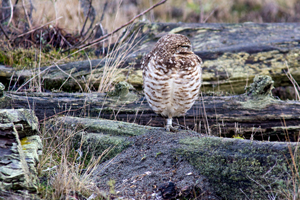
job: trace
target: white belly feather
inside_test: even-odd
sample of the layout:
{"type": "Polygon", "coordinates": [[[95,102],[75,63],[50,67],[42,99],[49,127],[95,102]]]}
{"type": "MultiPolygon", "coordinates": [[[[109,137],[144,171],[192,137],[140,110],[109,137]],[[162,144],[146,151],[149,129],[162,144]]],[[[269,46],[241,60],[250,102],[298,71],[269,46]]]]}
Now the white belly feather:
{"type": "Polygon", "coordinates": [[[174,71],[170,70],[168,74],[166,74],[161,70],[159,66],[155,66],[152,59],[148,64],[146,72],[144,76],[144,90],[146,98],[149,104],[154,111],[158,114],[169,117],[178,116],[184,115],[192,106],[198,97],[199,91],[201,84],[201,67],[199,64],[195,69],[191,69],[189,72],[180,70],[174,71]]]}

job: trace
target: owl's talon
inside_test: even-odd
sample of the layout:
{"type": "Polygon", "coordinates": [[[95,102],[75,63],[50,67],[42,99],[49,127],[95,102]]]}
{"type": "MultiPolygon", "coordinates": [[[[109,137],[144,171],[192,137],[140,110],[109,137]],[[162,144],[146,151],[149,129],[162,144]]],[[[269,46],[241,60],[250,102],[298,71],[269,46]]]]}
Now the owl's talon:
{"type": "Polygon", "coordinates": [[[168,124],[165,128],[167,132],[178,132],[180,127],[178,126],[172,127],[174,126],[168,126],[168,124]]]}
{"type": "Polygon", "coordinates": [[[166,126],[165,129],[167,132],[170,132],[170,127],[166,126]]]}

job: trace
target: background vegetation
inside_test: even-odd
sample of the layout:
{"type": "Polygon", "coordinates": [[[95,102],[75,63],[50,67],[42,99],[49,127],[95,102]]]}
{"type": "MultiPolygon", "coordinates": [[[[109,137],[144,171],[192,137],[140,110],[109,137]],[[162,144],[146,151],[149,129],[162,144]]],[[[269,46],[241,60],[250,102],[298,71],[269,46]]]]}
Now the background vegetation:
{"type": "MultiPolygon", "coordinates": [[[[86,43],[104,35],[127,23],[134,17],[151,6],[159,2],[159,0],[1,0],[0,17],[1,24],[0,39],[0,64],[15,67],[24,68],[49,65],[49,62],[58,61],[75,51],[69,51],[68,54],[63,54],[62,51],[80,43],[86,43]],[[20,47],[24,48],[27,50],[16,49],[20,47]]],[[[253,22],[300,22],[300,1],[296,0],[229,0],[225,1],[221,0],[189,0],[185,1],[177,0],[169,0],[137,19],[150,22],[177,22],[200,23],[230,23],[253,22]]],[[[96,47],[97,51],[87,52],[90,58],[100,57],[105,53],[105,49],[101,49],[116,41],[122,32],[120,31],[96,47]]],[[[75,59],[86,59],[86,53],[69,56],[63,61],[72,61],[75,59]]]]}
{"type": "MultiPolygon", "coordinates": [[[[79,36],[85,23],[87,14],[92,15],[87,22],[85,27],[87,30],[91,23],[97,24],[101,23],[103,27],[104,32],[110,32],[128,21],[141,12],[160,1],[157,0],[11,0],[13,7],[13,17],[10,19],[7,13],[12,9],[7,0],[2,0],[1,19],[1,23],[4,25],[9,23],[10,30],[8,34],[13,32],[17,33],[21,33],[25,30],[32,29],[52,21],[51,25],[57,27],[61,28],[68,33],[79,36]],[[90,2],[92,5],[92,9],[89,13],[90,2]]],[[[296,0],[229,0],[225,1],[219,0],[189,0],[185,1],[177,0],[167,0],[165,3],[154,9],[139,19],[151,22],[178,22],[201,23],[228,23],[253,22],[299,22],[300,16],[300,1],[296,0]]],[[[3,38],[3,31],[1,35],[3,38]]]]}
{"type": "MultiPolygon", "coordinates": [[[[147,14],[140,19],[152,22],[180,22],[207,23],[223,23],[258,22],[299,22],[300,18],[300,1],[296,0],[225,0],[189,0],[185,1],[177,0],[166,0],[168,1],[147,14]]],[[[34,8],[32,14],[33,26],[44,24],[61,16],[63,17],[59,20],[55,23],[71,33],[79,33],[84,23],[85,19],[84,13],[89,0],[61,0],[57,1],[51,0],[32,0],[34,8]]],[[[127,22],[136,15],[159,1],[157,0],[93,0],[92,4],[95,10],[96,16],[96,23],[101,22],[106,32],[110,32],[121,25],[127,22]]],[[[17,13],[23,11],[22,4],[18,2],[17,13]]],[[[29,7],[28,0],[25,4],[29,7]]]]}

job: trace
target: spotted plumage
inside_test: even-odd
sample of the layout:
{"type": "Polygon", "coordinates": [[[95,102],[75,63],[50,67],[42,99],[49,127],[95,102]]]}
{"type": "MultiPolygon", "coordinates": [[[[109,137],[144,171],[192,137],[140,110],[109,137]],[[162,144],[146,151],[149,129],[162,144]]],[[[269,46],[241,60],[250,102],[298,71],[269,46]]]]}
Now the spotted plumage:
{"type": "Polygon", "coordinates": [[[190,40],[186,36],[179,34],[169,34],[159,39],[153,50],[144,57],[142,65],[143,73],[143,83],[145,96],[150,106],[154,111],[156,113],[168,117],[167,122],[166,129],[169,130],[172,128],[172,117],[184,115],[192,106],[198,97],[201,84],[201,67],[202,61],[198,56],[193,53],[190,40]]]}

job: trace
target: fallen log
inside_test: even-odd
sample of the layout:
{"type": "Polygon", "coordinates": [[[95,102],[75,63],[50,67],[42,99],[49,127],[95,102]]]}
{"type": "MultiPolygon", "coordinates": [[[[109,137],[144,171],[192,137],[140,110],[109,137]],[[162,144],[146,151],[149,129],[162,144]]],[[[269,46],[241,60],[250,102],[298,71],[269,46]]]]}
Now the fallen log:
{"type": "MultiPolygon", "coordinates": [[[[184,129],[190,129],[210,135],[215,135],[227,137],[243,137],[248,139],[252,139],[276,141],[287,141],[285,140],[297,141],[299,136],[300,124],[300,101],[284,101],[271,97],[270,92],[273,87],[271,78],[261,76],[256,79],[246,94],[233,96],[220,96],[216,95],[199,97],[199,99],[184,117],[175,118],[174,121],[184,129]]],[[[128,92],[126,97],[110,96],[99,93],[34,93],[6,92],[0,102],[0,108],[29,108],[35,110],[37,117],[41,120],[47,119],[57,115],[63,115],[100,118],[110,119],[152,126],[161,127],[165,125],[164,117],[156,114],[151,109],[143,96],[128,92]]]]}
{"type": "MultiPolygon", "coordinates": [[[[300,82],[300,42],[300,32],[298,23],[270,23],[260,24],[254,23],[232,24],[200,24],[178,23],[156,23],[152,24],[141,22],[143,23],[136,23],[132,28],[128,30],[127,35],[138,34],[134,48],[134,53],[128,55],[126,59],[121,63],[120,68],[128,67],[115,80],[116,82],[126,80],[136,87],[142,87],[142,75],[140,67],[142,57],[152,49],[154,45],[160,37],[168,33],[178,33],[187,35],[190,39],[193,45],[195,53],[201,57],[204,62],[203,67],[203,91],[225,91],[235,94],[240,94],[244,92],[244,87],[250,84],[255,75],[268,75],[272,77],[275,87],[283,87],[292,85],[285,73],[288,67],[291,74],[297,82],[300,82]]],[[[99,79],[102,75],[102,68],[107,60],[103,59],[87,61],[80,61],[56,66],[42,67],[42,87],[49,90],[61,88],[65,91],[77,91],[87,86],[97,89],[99,85],[99,79]],[[86,80],[91,80],[87,84],[86,80]]],[[[7,85],[18,80],[20,85],[30,78],[34,70],[17,71],[0,65],[0,81],[7,85]]],[[[115,58],[105,58],[114,60],[115,58]]]]}

